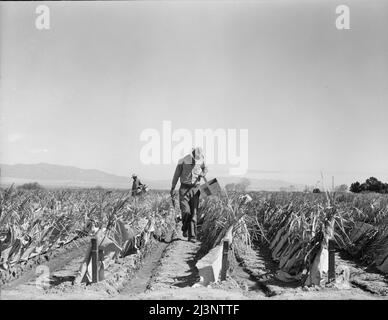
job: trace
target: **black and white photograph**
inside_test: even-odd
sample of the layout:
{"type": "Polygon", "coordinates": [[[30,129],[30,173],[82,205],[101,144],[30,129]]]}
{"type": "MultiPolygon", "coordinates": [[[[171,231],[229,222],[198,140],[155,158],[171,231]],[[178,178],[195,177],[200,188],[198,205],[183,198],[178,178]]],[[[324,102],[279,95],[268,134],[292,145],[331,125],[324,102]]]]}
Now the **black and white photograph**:
{"type": "Polygon", "coordinates": [[[144,312],[146,319],[215,316],[238,317],[244,308],[244,299],[258,306],[271,300],[388,300],[388,0],[296,0],[138,1],[0,1],[0,300],[131,300],[152,302],[144,312]]]}

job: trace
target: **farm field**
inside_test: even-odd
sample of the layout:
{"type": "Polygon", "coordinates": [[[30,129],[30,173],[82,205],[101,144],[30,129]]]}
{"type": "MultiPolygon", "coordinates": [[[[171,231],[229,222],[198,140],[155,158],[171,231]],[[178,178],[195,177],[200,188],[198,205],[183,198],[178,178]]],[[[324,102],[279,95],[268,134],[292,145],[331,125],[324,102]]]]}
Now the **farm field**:
{"type": "Polygon", "coordinates": [[[388,245],[388,196],[374,194],[324,194],[265,192],[247,192],[250,198],[243,194],[232,194],[206,198],[200,203],[199,221],[200,241],[192,243],[182,236],[179,208],[173,206],[167,191],[152,192],[135,199],[127,191],[98,189],[24,190],[9,188],[1,191],[0,234],[1,244],[1,299],[253,299],[388,299],[387,251],[388,245]],[[226,235],[231,229],[232,239],[228,256],[229,264],[226,280],[206,283],[201,279],[198,261],[208,256],[226,235]],[[87,268],[82,268],[94,236],[104,252],[103,260],[104,278],[96,283],[91,283],[87,268]],[[322,260],[328,250],[328,239],[334,243],[336,280],[327,284],[326,270],[322,270],[322,260]]]}

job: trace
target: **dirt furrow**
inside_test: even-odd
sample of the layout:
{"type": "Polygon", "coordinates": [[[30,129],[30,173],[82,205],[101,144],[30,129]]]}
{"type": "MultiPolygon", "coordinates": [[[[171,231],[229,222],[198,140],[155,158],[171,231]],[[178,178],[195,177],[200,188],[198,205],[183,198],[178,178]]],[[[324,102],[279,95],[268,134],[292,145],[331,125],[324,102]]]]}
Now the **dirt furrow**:
{"type": "Polygon", "coordinates": [[[380,296],[387,297],[388,295],[388,277],[377,270],[376,268],[364,266],[360,263],[355,261],[350,257],[343,253],[336,253],[335,259],[337,265],[340,265],[349,269],[350,275],[350,283],[368,293],[380,296]]]}
{"type": "Polygon", "coordinates": [[[257,294],[264,293],[267,299],[321,299],[325,300],[330,299],[334,299],[338,300],[345,299],[388,299],[386,290],[387,286],[386,279],[381,275],[371,272],[367,272],[361,268],[355,263],[341,258],[337,253],[336,258],[336,265],[347,266],[350,271],[350,286],[339,289],[334,286],[320,287],[303,287],[299,282],[287,282],[281,281],[276,277],[277,267],[276,263],[272,260],[268,250],[264,246],[256,245],[252,250],[248,249],[245,255],[239,258],[243,268],[256,282],[256,287],[251,287],[257,294]]]}
{"type": "Polygon", "coordinates": [[[88,241],[83,240],[70,250],[67,250],[44,263],[38,265],[23,273],[21,277],[2,286],[1,291],[1,299],[35,299],[42,294],[42,288],[44,287],[56,285],[65,281],[72,281],[88,248],[88,241]],[[45,281],[50,280],[49,284],[45,281]]]}
{"type": "Polygon", "coordinates": [[[142,293],[146,291],[148,287],[154,272],[158,265],[164,251],[168,247],[169,243],[160,242],[150,255],[146,257],[142,263],[142,267],[137,271],[132,280],[130,280],[120,292],[120,295],[114,299],[125,299],[131,295],[136,295],[142,293]]]}

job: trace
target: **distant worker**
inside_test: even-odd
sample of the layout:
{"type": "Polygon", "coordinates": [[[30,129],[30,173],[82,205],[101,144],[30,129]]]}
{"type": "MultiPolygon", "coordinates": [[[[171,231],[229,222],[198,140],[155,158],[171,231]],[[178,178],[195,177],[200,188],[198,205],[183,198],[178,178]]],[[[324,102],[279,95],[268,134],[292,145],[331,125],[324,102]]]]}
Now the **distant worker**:
{"type": "Polygon", "coordinates": [[[138,175],[134,174],[132,176],[133,180],[132,187],[132,196],[136,196],[142,194],[144,190],[145,192],[146,186],[143,184],[141,182],[137,176],[138,175]]]}
{"type": "Polygon", "coordinates": [[[173,198],[175,194],[175,188],[179,178],[180,179],[179,200],[180,207],[182,218],[182,225],[183,236],[188,238],[189,241],[196,242],[197,234],[197,214],[199,203],[199,198],[200,192],[198,187],[200,182],[200,179],[206,175],[207,169],[205,165],[203,152],[201,148],[198,147],[193,149],[191,153],[179,160],[172,181],[170,193],[173,198]]]}

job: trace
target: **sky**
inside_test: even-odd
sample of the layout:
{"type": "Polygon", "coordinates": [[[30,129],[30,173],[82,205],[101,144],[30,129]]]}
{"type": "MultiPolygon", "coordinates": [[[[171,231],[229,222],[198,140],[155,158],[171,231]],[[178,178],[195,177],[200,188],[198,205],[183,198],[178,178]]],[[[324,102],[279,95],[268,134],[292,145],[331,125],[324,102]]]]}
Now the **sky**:
{"type": "MultiPolygon", "coordinates": [[[[149,128],[162,132],[163,121],[170,121],[173,130],[182,128],[192,132],[197,129],[248,130],[248,178],[279,179],[301,184],[316,184],[322,171],[328,182],[334,174],[337,184],[363,180],[373,175],[388,182],[388,104],[388,1],[275,1],[192,1],[45,2],[50,10],[50,30],[39,30],[35,27],[36,7],[41,3],[1,2],[0,8],[0,163],[37,163],[42,162],[96,169],[119,175],[137,174],[148,179],[171,179],[176,164],[145,164],[140,155],[146,143],[140,139],[142,132],[149,128]],[[348,5],[350,12],[350,30],[337,30],[335,23],[338,16],[335,11],[338,4],[348,5]]],[[[211,177],[229,175],[228,165],[214,163],[208,166],[211,177]]]]}

